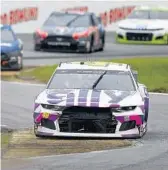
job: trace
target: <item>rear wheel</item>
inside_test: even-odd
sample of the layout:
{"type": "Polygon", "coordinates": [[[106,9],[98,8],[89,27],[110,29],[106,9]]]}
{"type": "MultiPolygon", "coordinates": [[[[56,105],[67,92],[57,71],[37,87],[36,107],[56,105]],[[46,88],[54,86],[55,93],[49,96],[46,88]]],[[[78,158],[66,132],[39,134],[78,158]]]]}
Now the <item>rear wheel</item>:
{"type": "Polygon", "coordinates": [[[90,53],[94,52],[94,37],[92,36],[90,40],[89,50],[88,53],[90,53]]]}
{"type": "Polygon", "coordinates": [[[34,50],[36,51],[40,51],[41,50],[41,46],[36,44],[34,46],[34,50]]]}
{"type": "Polygon", "coordinates": [[[100,51],[104,51],[105,41],[105,35],[103,35],[101,39],[102,43],[101,41],[102,45],[100,49],[98,50],[100,51]]]}

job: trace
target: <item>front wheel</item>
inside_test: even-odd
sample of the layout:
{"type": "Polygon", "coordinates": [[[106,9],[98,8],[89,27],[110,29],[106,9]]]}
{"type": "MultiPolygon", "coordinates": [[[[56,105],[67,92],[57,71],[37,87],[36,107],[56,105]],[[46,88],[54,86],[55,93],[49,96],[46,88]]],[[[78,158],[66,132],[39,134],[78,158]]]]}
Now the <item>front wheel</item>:
{"type": "Polygon", "coordinates": [[[23,69],[23,58],[22,57],[18,57],[18,64],[17,62],[18,65],[16,70],[19,71],[23,69]]]}
{"type": "Polygon", "coordinates": [[[38,134],[37,131],[38,126],[35,124],[34,125],[34,135],[39,138],[42,138],[43,136],[38,134]]]}
{"type": "Polygon", "coordinates": [[[41,46],[36,44],[34,46],[34,51],[40,51],[41,50],[41,46]]]}
{"type": "Polygon", "coordinates": [[[87,52],[90,53],[94,52],[94,37],[92,36],[89,42],[88,48],[87,52]]]}
{"type": "Polygon", "coordinates": [[[101,39],[101,49],[100,47],[99,51],[104,51],[105,41],[105,36],[103,35],[101,39]]]}

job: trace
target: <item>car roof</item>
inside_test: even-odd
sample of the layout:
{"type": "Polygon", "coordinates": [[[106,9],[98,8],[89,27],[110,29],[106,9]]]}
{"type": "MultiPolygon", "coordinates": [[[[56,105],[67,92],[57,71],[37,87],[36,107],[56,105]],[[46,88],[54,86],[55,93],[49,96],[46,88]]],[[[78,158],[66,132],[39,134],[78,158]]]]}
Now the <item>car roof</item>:
{"type": "Polygon", "coordinates": [[[74,11],[73,11],[55,11],[51,13],[54,14],[70,14],[83,15],[90,15],[94,13],[90,12],[86,12],[74,11]]]}
{"type": "Polygon", "coordinates": [[[168,7],[162,6],[157,5],[157,6],[154,5],[150,6],[146,6],[140,5],[142,6],[138,6],[134,9],[137,10],[142,10],[146,11],[144,10],[157,11],[168,11],[168,7]]]}
{"type": "Polygon", "coordinates": [[[59,67],[57,67],[57,71],[59,68],[59,70],[64,69],[74,69],[89,70],[87,69],[92,70],[108,70],[125,71],[129,71],[130,67],[128,64],[120,63],[109,62],[93,61],[95,62],[89,61],[85,61],[87,62],[66,62],[60,63],[59,67]]]}

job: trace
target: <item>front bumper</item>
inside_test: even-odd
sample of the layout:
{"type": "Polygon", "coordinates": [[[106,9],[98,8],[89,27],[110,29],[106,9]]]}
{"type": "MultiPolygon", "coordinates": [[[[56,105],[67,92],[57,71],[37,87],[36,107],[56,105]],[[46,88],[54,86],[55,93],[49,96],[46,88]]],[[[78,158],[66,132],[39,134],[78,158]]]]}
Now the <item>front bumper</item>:
{"type": "Polygon", "coordinates": [[[167,32],[160,30],[162,31],[144,31],[130,30],[118,29],[116,32],[116,42],[124,44],[139,44],[156,45],[164,45],[168,44],[168,33],[165,33],[167,32]]]}
{"type": "MultiPolygon", "coordinates": [[[[140,133],[139,128],[142,128],[143,133],[145,132],[144,121],[144,114],[141,109],[137,107],[134,111],[129,111],[121,113],[115,113],[111,114],[111,119],[108,115],[110,114],[102,114],[97,122],[96,117],[91,117],[93,118],[87,117],[87,118],[82,116],[82,113],[78,118],[78,113],[73,112],[71,116],[69,118],[67,114],[62,114],[60,111],[56,112],[51,111],[43,109],[40,105],[38,106],[37,106],[34,113],[34,117],[35,133],[37,135],[46,136],[79,137],[90,137],[97,138],[95,137],[110,138],[120,138],[139,137],[140,133]],[[95,122],[96,119],[96,124],[95,122]]],[[[69,111],[68,114],[70,113],[69,111]]]]}
{"type": "Polygon", "coordinates": [[[76,40],[69,36],[70,37],[60,36],[52,36],[50,37],[45,38],[47,39],[42,39],[38,37],[35,38],[35,45],[39,47],[41,49],[46,50],[50,50],[68,52],[72,51],[77,52],[82,52],[89,51],[90,44],[89,37],[88,38],[84,38],[77,40],[76,40]]]}
{"type": "Polygon", "coordinates": [[[23,52],[21,51],[15,51],[17,52],[7,53],[3,53],[2,51],[1,56],[1,70],[13,70],[18,69],[20,68],[22,64],[23,52]]]}
{"type": "Polygon", "coordinates": [[[59,132],[52,130],[49,129],[41,126],[38,126],[36,133],[38,135],[43,136],[47,136],[64,137],[71,137],[88,138],[138,138],[139,136],[139,132],[138,128],[136,128],[131,130],[125,131],[127,132],[122,132],[111,134],[105,133],[107,134],[97,133],[71,133],[63,132],[59,132]]]}

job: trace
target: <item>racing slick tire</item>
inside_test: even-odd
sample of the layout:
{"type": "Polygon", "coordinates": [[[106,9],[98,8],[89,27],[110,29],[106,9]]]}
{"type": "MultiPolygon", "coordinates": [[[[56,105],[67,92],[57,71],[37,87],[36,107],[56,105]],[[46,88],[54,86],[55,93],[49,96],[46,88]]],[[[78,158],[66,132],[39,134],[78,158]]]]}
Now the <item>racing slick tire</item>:
{"type": "Polygon", "coordinates": [[[36,44],[34,46],[34,51],[40,51],[41,50],[41,46],[36,44]]]}
{"type": "Polygon", "coordinates": [[[37,126],[38,125],[34,124],[34,135],[39,138],[44,138],[44,136],[42,135],[37,134],[37,126]]]}
{"type": "Polygon", "coordinates": [[[93,53],[94,51],[94,44],[93,46],[94,42],[94,37],[92,36],[90,40],[89,50],[85,52],[88,53],[93,53]]]}
{"type": "Polygon", "coordinates": [[[105,41],[105,34],[104,34],[101,39],[102,43],[102,45],[100,49],[97,51],[104,51],[105,41]]]}
{"type": "Polygon", "coordinates": [[[23,69],[23,60],[22,60],[20,65],[18,66],[17,70],[19,71],[23,69]]]}
{"type": "Polygon", "coordinates": [[[18,65],[16,69],[13,70],[19,71],[23,69],[23,57],[20,58],[20,64],[18,61],[18,65]]]}

